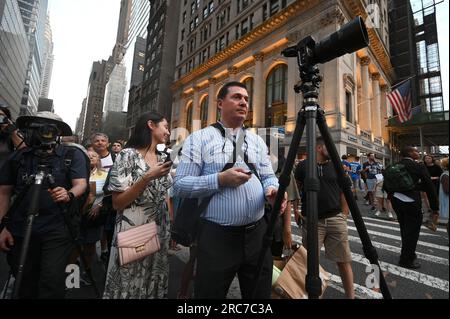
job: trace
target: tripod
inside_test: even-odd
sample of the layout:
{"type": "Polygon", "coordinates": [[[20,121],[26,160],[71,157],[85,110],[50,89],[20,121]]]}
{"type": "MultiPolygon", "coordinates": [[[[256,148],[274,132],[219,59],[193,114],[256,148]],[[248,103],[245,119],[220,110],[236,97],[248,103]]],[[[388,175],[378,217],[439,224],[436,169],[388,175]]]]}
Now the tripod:
{"type": "MultiPolygon", "coordinates": [[[[29,208],[26,218],[24,236],[19,257],[19,263],[17,269],[12,296],[13,299],[18,299],[20,295],[20,290],[23,280],[24,270],[29,248],[32,232],[34,220],[39,213],[40,193],[46,181],[52,190],[57,186],[54,177],[49,173],[50,169],[50,165],[48,161],[48,154],[43,155],[45,156],[40,157],[36,174],[29,177],[26,186],[18,196],[15,201],[15,203],[20,203],[28,192],[31,192],[29,208]]],[[[100,294],[93,276],[82,249],[81,245],[76,244],[77,249],[79,252],[87,274],[92,283],[97,296],[98,298],[100,294]]],[[[63,214],[71,236],[74,241],[76,238],[76,234],[74,233],[67,220],[66,208],[63,204],[58,204],[58,207],[63,214]]],[[[14,204],[12,208],[16,208],[14,204]]]]}
{"type": "MultiPolygon", "coordinates": [[[[324,113],[318,103],[319,87],[322,80],[316,63],[324,63],[333,57],[324,55],[334,51],[332,46],[337,46],[339,37],[348,40],[352,38],[351,34],[356,35],[352,41],[358,44],[353,48],[342,50],[343,54],[367,45],[364,38],[365,27],[360,19],[356,19],[337,33],[332,35],[325,41],[317,45],[312,37],[308,37],[301,41],[294,47],[288,48],[282,52],[286,57],[297,57],[301,80],[301,84],[294,87],[295,92],[303,94],[303,104],[298,114],[295,128],[286,160],[279,179],[279,187],[264,240],[258,263],[256,286],[261,274],[264,257],[271,242],[276,221],[286,189],[290,182],[290,176],[304,130],[307,128],[307,150],[308,158],[306,164],[306,176],[304,184],[307,203],[307,273],[305,282],[306,290],[310,299],[317,299],[321,294],[321,280],[319,276],[318,221],[318,205],[317,201],[320,188],[316,165],[316,123],[321,134],[338,177],[338,183],[343,192],[362,243],[365,257],[380,270],[376,249],[373,246],[351,190],[351,182],[344,172],[339,156],[327,126],[324,113]],[[319,48],[328,47],[322,52],[319,48]]],[[[392,299],[384,277],[380,271],[379,285],[384,299],[392,299]]]]}

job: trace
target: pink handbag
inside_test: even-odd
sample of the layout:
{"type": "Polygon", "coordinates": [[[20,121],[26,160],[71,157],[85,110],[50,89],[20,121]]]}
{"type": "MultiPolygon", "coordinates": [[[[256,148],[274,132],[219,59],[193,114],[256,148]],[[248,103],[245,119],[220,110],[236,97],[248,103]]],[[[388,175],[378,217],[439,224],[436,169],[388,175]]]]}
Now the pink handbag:
{"type": "Polygon", "coordinates": [[[156,252],[160,249],[160,244],[158,236],[156,223],[153,221],[118,233],[117,236],[118,251],[119,257],[119,264],[122,266],[150,255],[156,252]]]}

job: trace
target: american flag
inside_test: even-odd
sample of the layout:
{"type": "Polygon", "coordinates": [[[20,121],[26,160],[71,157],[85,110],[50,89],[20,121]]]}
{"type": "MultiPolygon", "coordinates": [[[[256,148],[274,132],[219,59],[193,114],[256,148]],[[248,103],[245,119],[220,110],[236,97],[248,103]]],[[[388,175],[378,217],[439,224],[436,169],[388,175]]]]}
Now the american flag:
{"type": "Polygon", "coordinates": [[[410,88],[410,80],[409,80],[399,86],[393,91],[387,95],[387,97],[393,109],[398,116],[399,123],[402,123],[411,119],[412,117],[411,91],[410,88]]]}

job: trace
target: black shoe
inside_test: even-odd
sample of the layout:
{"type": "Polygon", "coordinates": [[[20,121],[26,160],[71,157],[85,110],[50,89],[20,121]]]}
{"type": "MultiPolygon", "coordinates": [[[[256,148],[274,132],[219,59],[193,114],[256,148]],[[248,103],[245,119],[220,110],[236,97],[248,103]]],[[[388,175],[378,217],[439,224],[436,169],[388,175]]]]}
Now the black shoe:
{"type": "Polygon", "coordinates": [[[81,286],[90,286],[92,285],[92,281],[91,280],[87,274],[88,273],[83,272],[80,277],[80,282],[81,286]]]}
{"type": "Polygon", "coordinates": [[[405,263],[400,261],[398,264],[400,266],[404,268],[413,269],[418,269],[422,266],[417,262],[416,261],[405,263]]]}

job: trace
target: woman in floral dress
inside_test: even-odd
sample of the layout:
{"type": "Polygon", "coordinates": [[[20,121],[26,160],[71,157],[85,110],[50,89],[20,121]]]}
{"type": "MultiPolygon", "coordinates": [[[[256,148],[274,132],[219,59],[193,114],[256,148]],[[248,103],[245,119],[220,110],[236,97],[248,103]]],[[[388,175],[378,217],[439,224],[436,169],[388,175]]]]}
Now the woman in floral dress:
{"type": "Polygon", "coordinates": [[[170,135],[167,121],[161,114],[151,112],[142,115],[139,119],[126,147],[118,156],[110,173],[110,178],[108,189],[112,192],[113,206],[118,212],[116,223],[103,298],[108,299],[134,299],[167,298],[168,288],[168,276],[169,272],[168,253],[170,237],[169,218],[166,201],[167,191],[172,182],[170,175],[171,162],[164,163],[167,155],[158,152],[156,146],[167,141],[170,135]],[[117,233],[151,221],[156,221],[161,248],[159,251],[143,259],[120,266],[118,260],[117,239],[117,233]]]}

